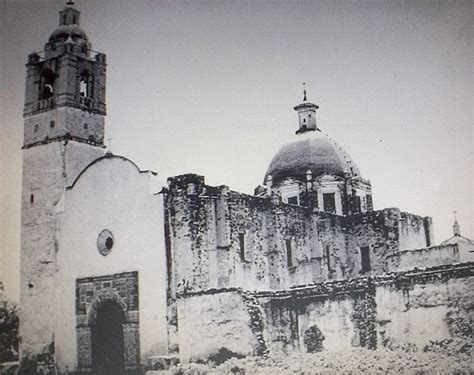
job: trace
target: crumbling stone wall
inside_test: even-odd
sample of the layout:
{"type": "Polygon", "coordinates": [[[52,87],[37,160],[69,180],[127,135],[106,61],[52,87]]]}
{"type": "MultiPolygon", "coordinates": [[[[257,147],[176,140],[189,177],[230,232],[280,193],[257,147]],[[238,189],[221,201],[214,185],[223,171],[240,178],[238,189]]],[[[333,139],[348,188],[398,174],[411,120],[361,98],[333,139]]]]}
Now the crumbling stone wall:
{"type": "Polygon", "coordinates": [[[437,341],[453,337],[472,337],[474,318],[474,263],[465,263],[453,266],[447,265],[429,268],[420,271],[414,270],[399,273],[394,276],[380,277],[377,282],[376,295],[378,333],[380,345],[388,346],[394,342],[409,342],[415,344],[420,348],[432,341],[437,341]]]}
{"type": "Polygon", "coordinates": [[[309,208],[282,204],[274,201],[270,198],[259,198],[231,191],[225,186],[217,188],[206,186],[202,177],[193,175],[177,176],[169,181],[170,189],[166,196],[167,218],[169,224],[170,272],[178,288],[188,288],[195,291],[215,287],[233,286],[263,290],[270,289],[281,289],[296,285],[306,284],[334,276],[344,277],[342,262],[346,261],[344,233],[340,229],[341,217],[317,212],[309,208]],[[332,268],[325,266],[323,248],[330,247],[332,268]]]}
{"type": "Polygon", "coordinates": [[[260,292],[258,296],[264,309],[266,321],[265,327],[265,338],[271,352],[288,354],[295,351],[306,352],[311,352],[314,348],[307,346],[308,333],[317,328],[321,335],[320,349],[337,350],[359,346],[370,348],[375,347],[375,318],[374,289],[370,280],[366,278],[361,278],[350,281],[330,281],[292,290],[276,292],[260,292]]]}
{"type": "Polygon", "coordinates": [[[348,268],[348,274],[355,276],[362,274],[361,253],[362,247],[368,247],[370,259],[370,271],[365,272],[369,274],[379,274],[390,270],[395,271],[395,269],[390,269],[387,264],[389,257],[401,250],[421,248],[427,246],[426,238],[429,234],[430,227],[425,225],[429,218],[425,218],[403,212],[396,208],[388,208],[383,210],[370,212],[368,213],[344,217],[345,227],[348,233],[347,238],[348,261],[346,264],[348,268]]]}
{"type": "Polygon", "coordinates": [[[166,205],[170,279],[175,281],[170,284],[171,296],[176,294],[175,287],[197,291],[209,288],[232,287],[261,290],[277,290],[329,280],[353,277],[361,275],[361,248],[368,247],[370,255],[370,275],[387,271],[387,257],[400,250],[402,246],[426,244],[425,218],[403,213],[394,208],[348,216],[340,216],[318,211],[308,207],[285,204],[271,197],[257,197],[231,191],[226,186],[214,187],[205,185],[203,177],[195,175],[185,175],[169,178],[169,189],[166,194],[166,205]]]}
{"type": "Polygon", "coordinates": [[[474,263],[439,266],[420,271],[413,270],[378,276],[371,276],[341,281],[328,281],[310,286],[283,291],[259,292],[257,296],[264,310],[265,320],[264,337],[271,353],[287,354],[296,351],[305,352],[309,350],[305,337],[312,327],[317,327],[324,339],[321,344],[324,349],[333,350],[360,346],[371,349],[382,346],[388,346],[409,343],[417,345],[422,348],[432,341],[439,341],[456,337],[470,339],[473,331],[474,293],[474,263]]]}
{"type": "Polygon", "coordinates": [[[204,292],[185,294],[179,294],[177,301],[177,307],[179,320],[178,324],[179,328],[178,334],[179,338],[179,355],[182,362],[194,361],[218,357],[219,353],[229,356],[241,357],[249,355],[262,355],[266,353],[266,345],[262,338],[263,323],[257,300],[253,299],[251,295],[244,295],[239,289],[211,289],[204,292]]]}
{"type": "Polygon", "coordinates": [[[412,214],[404,212],[400,212],[398,220],[399,223],[398,227],[399,235],[399,250],[418,249],[432,245],[433,239],[432,240],[431,219],[428,217],[422,217],[412,214]]]}
{"type": "Polygon", "coordinates": [[[354,347],[373,349],[384,346],[400,345],[408,342],[422,348],[432,341],[461,337],[467,339],[472,338],[474,302],[474,263],[432,267],[422,271],[415,270],[343,280],[329,281],[303,287],[277,291],[262,291],[253,293],[234,288],[214,289],[199,292],[179,294],[177,302],[180,352],[181,359],[185,361],[214,358],[216,353],[230,353],[234,356],[277,354],[289,354],[293,352],[312,352],[320,350],[339,350],[354,347]]]}
{"type": "Polygon", "coordinates": [[[421,268],[432,267],[440,265],[446,265],[461,262],[460,253],[458,245],[441,245],[439,246],[433,246],[425,248],[410,250],[401,250],[387,257],[387,267],[388,271],[407,270],[415,268],[421,268]]]}

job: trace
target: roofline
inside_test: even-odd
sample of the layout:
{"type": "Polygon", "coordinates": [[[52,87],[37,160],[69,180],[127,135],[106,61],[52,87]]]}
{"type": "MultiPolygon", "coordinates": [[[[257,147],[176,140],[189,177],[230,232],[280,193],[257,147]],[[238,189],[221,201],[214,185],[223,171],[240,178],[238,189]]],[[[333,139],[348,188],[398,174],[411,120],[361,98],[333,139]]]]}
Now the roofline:
{"type": "Polygon", "coordinates": [[[123,156],[119,155],[115,155],[111,153],[106,153],[105,155],[95,159],[86,166],[79,174],[75,179],[72,184],[66,187],[66,190],[72,190],[74,187],[76,183],[87,170],[95,164],[105,159],[119,158],[130,163],[136,168],[139,173],[151,173],[155,175],[157,174],[157,173],[148,169],[142,170],[138,167],[138,165],[131,160],[123,156]]]}

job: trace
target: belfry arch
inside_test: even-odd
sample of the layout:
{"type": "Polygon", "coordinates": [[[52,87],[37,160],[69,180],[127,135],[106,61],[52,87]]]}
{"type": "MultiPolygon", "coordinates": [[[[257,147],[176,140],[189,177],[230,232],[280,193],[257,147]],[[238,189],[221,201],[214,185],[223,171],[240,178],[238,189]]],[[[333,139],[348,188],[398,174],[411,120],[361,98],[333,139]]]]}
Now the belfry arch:
{"type": "Polygon", "coordinates": [[[39,93],[39,98],[42,100],[51,98],[54,94],[54,88],[55,74],[49,69],[44,69],[41,74],[40,78],[39,93]]]}
{"type": "Polygon", "coordinates": [[[102,375],[115,374],[119,375],[133,373],[140,368],[139,314],[138,307],[138,272],[128,272],[119,274],[79,279],[76,280],[76,324],[78,369],[83,372],[102,375]]]}
{"type": "Polygon", "coordinates": [[[80,96],[83,98],[89,98],[89,99],[93,97],[93,76],[90,71],[86,70],[83,70],[80,75],[80,81],[79,86],[80,96]]]}

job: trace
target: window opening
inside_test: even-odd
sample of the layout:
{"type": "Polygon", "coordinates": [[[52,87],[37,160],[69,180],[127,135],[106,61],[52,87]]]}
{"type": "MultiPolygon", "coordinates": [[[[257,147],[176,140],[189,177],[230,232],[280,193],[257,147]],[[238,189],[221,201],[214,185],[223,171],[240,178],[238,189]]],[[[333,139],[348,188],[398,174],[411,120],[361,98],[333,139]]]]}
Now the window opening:
{"type": "Polygon", "coordinates": [[[325,251],[327,266],[328,271],[330,272],[332,271],[331,267],[330,256],[330,247],[328,246],[326,246],[325,251]]]}
{"type": "Polygon", "coordinates": [[[92,92],[92,78],[91,74],[87,71],[85,71],[81,74],[80,83],[80,96],[86,98],[91,98],[93,93],[92,92]]]}
{"type": "Polygon", "coordinates": [[[288,267],[289,267],[293,266],[292,249],[291,239],[287,239],[286,242],[287,260],[288,267]]]}
{"type": "Polygon", "coordinates": [[[39,125],[37,124],[35,124],[34,127],[34,132],[37,133],[39,129],[39,125]]]}
{"type": "Polygon", "coordinates": [[[80,83],[80,95],[83,97],[87,97],[88,95],[88,87],[87,82],[82,76],[80,83]]]}
{"type": "Polygon", "coordinates": [[[335,201],[335,193],[324,193],[323,196],[324,211],[327,212],[334,213],[336,212],[335,201]]]}
{"type": "Polygon", "coordinates": [[[367,246],[360,248],[361,260],[361,272],[363,273],[367,272],[371,270],[370,259],[369,247],[367,246]]]}
{"type": "Polygon", "coordinates": [[[54,74],[51,70],[47,69],[42,73],[40,81],[40,99],[47,99],[53,96],[54,92],[54,78],[55,80],[54,74]]]}
{"type": "Polygon", "coordinates": [[[55,126],[55,122],[54,121],[50,121],[50,128],[54,128],[55,126]]]}
{"type": "Polygon", "coordinates": [[[31,194],[30,197],[30,203],[33,204],[34,202],[34,194],[31,194]]]}
{"type": "Polygon", "coordinates": [[[241,261],[245,261],[245,240],[244,233],[239,233],[239,239],[240,253],[240,257],[241,261]]]}
{"type": "Polygon", "coordinates": [[[360,213],[361,211],[361,197],[357,195],[355,195],[354,198],[354,212],[356,213],[360,213]]]}
{"type": "Polygon", "coordinates": [[[287,199],[287,203],[290,204],[298,205],[298,196],[292,196],[294,197],[290,197],[287,199]]]}

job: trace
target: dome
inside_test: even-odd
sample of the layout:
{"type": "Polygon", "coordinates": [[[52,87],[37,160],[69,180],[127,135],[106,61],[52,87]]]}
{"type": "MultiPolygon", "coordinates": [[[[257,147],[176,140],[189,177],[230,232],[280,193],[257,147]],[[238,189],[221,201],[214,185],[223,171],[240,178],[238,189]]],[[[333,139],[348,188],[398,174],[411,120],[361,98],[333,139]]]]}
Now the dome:
{"type": "Polygon", "coordinates": [[[318,132],[314,132],[315,136],[310,137],[284,145],[277,153],[272,160],[265,175],[265,182],[268,175],[272,176],[273,183],[277,183],[288,177],[292,177],[305,180],[307,171],[311,170],[313,177],[325,174],[331,174],[344,177],[347,172],[352,176],[360,176],[359,169],[348,154],[338,145],[330,139],[322,135],[318,132]]]}
{"type": "Polygon", "coordinates": [[[468,238],[464,237],[460,235],[454,235],[454,236],[442,242],[441,245],[451,245],[464,243],[470,245],[474,245],[474,242],[468,238]]]}
{"type": "Polygon", "coordinates": [[[87,35],[78,25],[74,24],[67,25],[62,25],[57,28],[51,35],[48,42],[61,41],[66,41],[70,36],[74,42],[81,40],[88,41],[87,35]]]}

